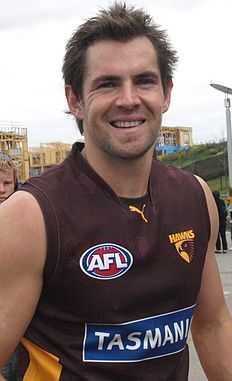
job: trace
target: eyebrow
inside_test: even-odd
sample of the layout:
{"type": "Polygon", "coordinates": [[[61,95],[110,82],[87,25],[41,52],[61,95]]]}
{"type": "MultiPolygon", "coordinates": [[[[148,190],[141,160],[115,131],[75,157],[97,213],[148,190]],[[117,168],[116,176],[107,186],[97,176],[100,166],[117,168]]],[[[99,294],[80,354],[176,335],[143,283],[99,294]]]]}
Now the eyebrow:
{"type": "MultiPolygon", "coordinates": [[[[121,77],[122,76],[110,75],[101,75],[103,76],[96,77],[93,81],[93,85],[96,85],[102,82],[109,81],[120,81],[121,77]]],[[[142,72],[133,76],[136,80],[137,79],[148,77],[152,77],[155,79],[157,79],[159,76],[157,72],[149,70],[149,71],[142,72]]]]}
{"type": "Polygon", "coordinates": [[[121,77],[120,76],[112,75],[101,75],[103,76],[96,77],[93,81],[92,83],[93,85],[94,86],[102,82],[111,81],[119,81],[121,77]]]}
{"type": "Polygon", "coordinates": [[[135,75],[135,78],[143,78],[150,77],[156,79],[159,77],[158,73],[154,71],[146,71],[141,73],[140,73],[137,75],[135,75]]]}

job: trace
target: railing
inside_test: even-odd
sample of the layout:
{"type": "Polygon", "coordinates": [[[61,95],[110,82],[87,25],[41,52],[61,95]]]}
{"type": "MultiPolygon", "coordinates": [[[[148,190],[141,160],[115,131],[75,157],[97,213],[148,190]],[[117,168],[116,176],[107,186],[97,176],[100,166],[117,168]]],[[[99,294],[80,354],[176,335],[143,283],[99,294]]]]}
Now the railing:
{"type": "Polygon", "coordinates": [[[0,119],[0,134],[3,133],[13,134],[18,135],[27,136],[27,129],[22,127],[23,126],[22,123],[18,122],[8,121],[1,121],[0,119]]]}

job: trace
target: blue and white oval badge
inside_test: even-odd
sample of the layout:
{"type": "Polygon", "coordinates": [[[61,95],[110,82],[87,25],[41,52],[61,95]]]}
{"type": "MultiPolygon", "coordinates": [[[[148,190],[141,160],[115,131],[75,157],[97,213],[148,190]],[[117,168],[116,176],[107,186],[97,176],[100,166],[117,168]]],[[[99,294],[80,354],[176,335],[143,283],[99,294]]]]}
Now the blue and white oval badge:
{"type": "Polygon", "coordinates": [[[125,248],[116,244],[112,243],[102,243],[94,246],[86,250],[82,255],[80,259],[80,266],[83,272],[87,275],[94,278],[104,280],[114,279],[123,275],[130,269],[133,263],[133,257],[129,251],[125,248]]]}

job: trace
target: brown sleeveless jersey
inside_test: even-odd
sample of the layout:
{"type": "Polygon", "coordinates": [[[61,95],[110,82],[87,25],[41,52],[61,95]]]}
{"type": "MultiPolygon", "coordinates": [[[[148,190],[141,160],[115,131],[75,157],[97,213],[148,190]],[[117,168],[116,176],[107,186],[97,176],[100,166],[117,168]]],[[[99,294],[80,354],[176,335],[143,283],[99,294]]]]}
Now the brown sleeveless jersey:
{"type": "Polygon", "coordinates": [[[44,272],[44,287],[35,314],[22,340],[21,351],[21,371],[25,381],[186,381],[188,377],[188,349],[186,341],[199,290],[210,230],[208,213],[205,198],[201,187],[192,174],[162,164],[155,159],[152,165],[147,202],[140,208],[132,203],[129,207],[119,199],[109,186],[93,171],[78,151],[78,146],[74,145],[71,154],[63,163],[40,176],[31,179],[21,188],[32,193],[40,205],[45,221],[47,236],[47,259],[44,272]]]}

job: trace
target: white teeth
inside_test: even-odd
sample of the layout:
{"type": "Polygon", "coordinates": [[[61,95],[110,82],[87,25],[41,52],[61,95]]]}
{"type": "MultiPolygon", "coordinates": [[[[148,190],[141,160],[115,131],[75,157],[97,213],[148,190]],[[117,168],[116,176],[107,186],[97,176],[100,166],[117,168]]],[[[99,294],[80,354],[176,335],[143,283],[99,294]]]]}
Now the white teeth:
{"type": "Polygon", "coordinates": [[[143,121],[139,120],[137,121],[119,121],[112,123],[114,126],[121,128],[135,127],[143,123],[143,121]]]}

